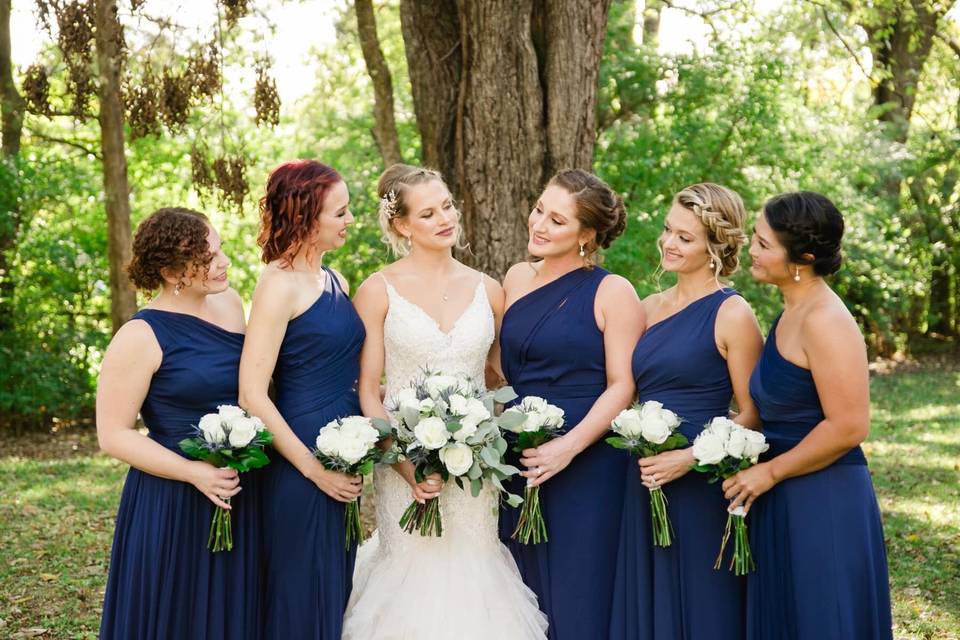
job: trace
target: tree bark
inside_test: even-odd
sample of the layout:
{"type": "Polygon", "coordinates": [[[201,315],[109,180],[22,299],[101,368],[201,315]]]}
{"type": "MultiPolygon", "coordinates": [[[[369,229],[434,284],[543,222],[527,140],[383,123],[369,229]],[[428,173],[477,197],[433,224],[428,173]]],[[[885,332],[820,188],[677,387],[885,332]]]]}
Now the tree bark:
{"type": "Polygon", "coordinates": [[[594,143],[596,86],[610,0],[570,3],[559,0],[447,0],[435,3],[401,0],[401,22],[425,164],[439,168],[462,203],[464,230],[473,251],[463,259],[488,273],[501,276],[510,265],[526,256],[526,219],[546,179],[557,169],[571,167],[590,168],[594,143]]]}
{"type": "Polygon", "coordinates": [[[111,294],[111,320],[114,334],[136,311],[136,295],[124,268],[132,256],[129,191],[124,139],[124,113],[121,99],[120,60],[118,44],[120,39],[116,0],[95,0],[96,37],[95,43],[98,72],[99,117],[108,231],[108,252],[111,294]]]}
{"type": "Polygon", "coordinates": [[[11,269],[11,255],[15,246],[21,223],[19,204],[19,187],[18,166],[25,107],[25,101],[18,91],[14,81],[11,53],[11,35],[10,30],[11,0],[0,0],[0,101],[0,131],[2,135],[2,161],[6,164],[5,171],[9,171],[9,184],[0,198],[0,291],[0,333],[14,328],[13,302],[15,283],[11,269]]]}
{"type": "Polygon", "coordinates": [[[380,46],[372,0],[354,0],[360,44],[366,67],[374,88],[374,101],[375,123],[373,133],[385,167],[402,161],[394,114],[394,100],[391,74],[380,46]]]}

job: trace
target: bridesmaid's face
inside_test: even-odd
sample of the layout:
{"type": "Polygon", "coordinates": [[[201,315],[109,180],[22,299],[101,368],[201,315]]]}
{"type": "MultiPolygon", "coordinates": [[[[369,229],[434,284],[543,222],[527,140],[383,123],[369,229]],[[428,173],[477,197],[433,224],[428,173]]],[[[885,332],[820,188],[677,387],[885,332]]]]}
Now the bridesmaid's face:
{"type": "Polygon", "coordinates": [[[207,234],[208,250],[213,258],[206,265],[195,262],[188,263],[182,276],[173,274],[165,274],[166,279],[174,285],[179,282],[183,284],[180,295],[204,295],[220,293],[229,287],[227,272],[231,260],[224,254],[219,235],[212,226],[207,225],[208,232],[207,234]]]}
{"type": "Polygon", "coordinates": [[[541,195],[528,219],[529,240],[527,249],[531,255],[542,258],[564,256],[571,253],[578,253],[581,242],[585,244],[589,239],[589,234],[585,231],[576,215],[576,200],[565,188],[555,185],[549,185],[541,195]]]}
{"type": "Polygon", "coordinates": [[[751,274],[756,280],[777,285],[790,279],[789,264],[785,247],[781,244],[762,213],[758,217],[754,226],[750,244],[749,253],[751,264],[750,268],[751,274]]]}
{"type": "Polygon", "coordinates": [[[658,240],[659,247],[661,251],[661,266],[665,272],[691,273],[709,267],[710,257],[707,251],[706,229],[703,224],[693,212],[678,204],[674,204],[669,211],[664,222],[663,230],[658,240]]]}
{"type": "Polygon", "coordinates": [[[349,209],[349,194],[345,182],[340,181],[331,186],[324,200],[323,207],[317,222],[317,227],[315,231],[314,242],[320,252],[336,249],[343,246],[346,242],[348,226],[354,222],[354,218],[349,209]]]}
{"type": "Polygon", "coordinates": [[[445,184],[439,180],[431,180],[408,187],[404,193],[404,203],[407,214],[396,223],[397,230],[411,241],[411,245],[432,251],[449,249],[455,246],[460,233],[459,219],[460,215],[445,184]]]}

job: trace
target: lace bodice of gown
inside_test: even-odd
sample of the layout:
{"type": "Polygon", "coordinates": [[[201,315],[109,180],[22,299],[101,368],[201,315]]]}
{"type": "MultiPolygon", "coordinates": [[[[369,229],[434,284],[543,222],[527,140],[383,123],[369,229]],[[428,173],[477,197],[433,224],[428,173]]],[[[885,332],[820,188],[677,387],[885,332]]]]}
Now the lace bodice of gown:
{"type": "MultiPolygon", "coordinates": [[[[472,300],[449,331],[444,333],[436,321],[421,308],[400,295],[384,277],[389,303],[389,307],[384,323],[384,340],[387,405],[394,395],[422,373],[425,368],[450,374],[467,376],[483,389],[486,358],[495,335],[493,315],[482,279],[478,282],[472,300]]],[[[412,500],[410,486],[391,468],[381,464],[374,473],[377,498],[377,522],[382,552],[397,553],[404,545],[461,543],[467,540],[493,545],[498,544],[496,528],[497,495],[493,489],[485,486],[479,497],[473,498],[468,489],[462,490],[452,480],[444,488],[439,499],[444,530],[441,540],[407,534],[398,527],[399,518],[412,500]]]]}

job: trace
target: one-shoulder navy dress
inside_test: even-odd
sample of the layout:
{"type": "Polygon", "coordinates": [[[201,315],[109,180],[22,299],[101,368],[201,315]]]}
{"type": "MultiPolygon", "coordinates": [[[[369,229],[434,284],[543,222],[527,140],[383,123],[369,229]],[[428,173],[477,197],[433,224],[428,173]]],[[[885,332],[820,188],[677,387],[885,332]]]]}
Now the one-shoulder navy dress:
{"type": "MultiPolygon", "coordinates": [[[[125,482],[118,512],[100,633],[102,639],[153,640],[162,638],[229,639],[257,639],[259,626],[260,509],[259,470],[240,474],[241,492],[232,499],[233,550],[214,553],[206,548],[214,506],[199,490],[187,483],[158,477],[131,467],[125,482]]],[[[203,414],[216,412],[219,404],[237,404],[239,362],[244,336],[187,314],[145,308],[132,317],[148,323],[162,349],[162,363],[153,378],[140,412],[152,440],[181,455],[177,442],[196,434],[195,428],[203,414]]]]}
{"type": "MultiPolygon", "coordinates": [[[[599,440],[575,457],[569,466],[541,486],[540,499],[550,541],[536,545],[522,545],[511,539],[520,510],[506,507],[501,510],[500,535],[515,557],[525,583],[536,593],[541,608],[549,619],[548,636],[553,640],[574,640],[606,637],[608,632],[627,455],[599,440]]],[[[508,382],[520,396],[537,395],[565,410],[566,430],[576,426],[606,388],[606,365],[603,335],[596,325],[594,306],[597,289],[608,272],[600,268],[579,268],[518,299],[505,313],[501,330],[502,367],[508,382]]],[[[517,476],[511,483],[513,493],[522,492],[525,479],[517,476]]]]}
{"type": "MultiPolygon", "coordinates": [[[[277,456],[264,478],[263,536],[265,545],[264,637],[272,639],[339,640],[344,612],[350,595],[356,548],[344,549],[344,504],[329,497],[281,456],[277,456]]],[[[278,409],[293,431],[312,450],[319,430],[331,420],[360,413],[356,383],[359,372],[359,353],[366,335],[361,320],[334,273],[326,268],[325,290],[308,309],[288,323],[273,376],[278,409]]]]}
{"type": "MultiPolygon", "coordinates": [[[[864,454],[859,445],[822,470],[782,481],[756,500],[747,517],[756,571],[748,576],[747,617],[747,637],[751,640],[848,640],[889,640],[892,636],[888,572],[881,517],[864,454]]],[[[787,361],[778,350],[775,337],[779,316],[771,329],[760,360],[751,377],[750,390],[761,416],[770,450],[760,457],[763,461],[790,450],[825,418],[811,371],[787,361]]]]}

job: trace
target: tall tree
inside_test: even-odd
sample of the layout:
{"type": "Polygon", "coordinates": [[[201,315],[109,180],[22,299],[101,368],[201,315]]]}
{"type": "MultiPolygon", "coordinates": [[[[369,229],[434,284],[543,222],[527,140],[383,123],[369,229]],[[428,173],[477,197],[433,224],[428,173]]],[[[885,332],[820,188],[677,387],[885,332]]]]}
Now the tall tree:
{"type": "Polygon", "coordinates": [[[10,30],[11,0],[0,0],[0,102],[0,129],[2,133],[2,159],[5,171],[9,172],[8,185],[0,199],[0,272],[0,333],[13,327],[13,298],[15,283],[10,270],[9,257],[19,231],[21,218],[19,208],[18,167],[25,103],[14,82],[11,52],[11,34],[10,30]]]}
{"type": "Polygon", "coordinates": [[[526,253],[525,219],[545,181],[559,168],[591,166],[595,133],[595,101],[598,71],[610,0],[571,3],[558,0],[439,0],[433,3],[401,0],[401,21],[417,122],[421,137],[424,163],[441,170],[461,203],[467,240],[479,251],[464,258],[489,273],[500,274],[526,253]]]}
{"type": "Polygon", "coordinates": [[[367,70],[373,84],[374,98],[375,123],[373,133],[385,166],[389,166],[402,160],[394,115],[394,100],[391,74],[380,46],[372,0],[355,0],[354,4],[361,48],[367,70]]]}
{"type": "Polygon", "coordinates": [[[103,160],[103,177],[108,227],[108,246],[111,294],[111,320],[114,334],[136,311],[136,294],[124,268],[132,256],[129,191],[124,139],[124,113],[121,95],[120,64],[120,48],[122,37],[115,0],[95,0],[95,44],[98,72],[99,122],[101,130],[101,148],[103,160]]]}

